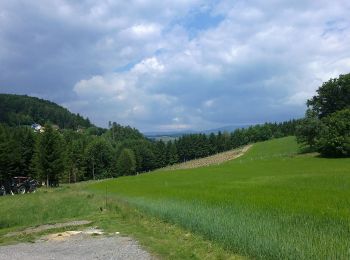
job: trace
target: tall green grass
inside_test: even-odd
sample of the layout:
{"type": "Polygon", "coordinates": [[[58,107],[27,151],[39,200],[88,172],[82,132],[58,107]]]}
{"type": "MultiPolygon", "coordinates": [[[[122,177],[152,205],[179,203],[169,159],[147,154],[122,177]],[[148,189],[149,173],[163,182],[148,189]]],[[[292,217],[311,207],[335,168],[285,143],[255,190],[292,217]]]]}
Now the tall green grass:
{"type": "Polygon", "coordinates": [[[170,222],[175,223],[219,243],[237,253],[258,258],[273,259],[321,259],[350,258],[350,159],[326,159],[308,155],[298,155],[297,145],[293,137],[289,137],[256,144],[248,153],[240,158],[221,165],[197,169],[150,173],[133,177],[128,177],[92,184],[89,188],[96,192],[104,192],[107,186],[109,195],[118,197],[138,207],[143,210],[170,222]]]}
{"type": "Polygon", "coordinates": [[[111,235],[117,232],[134,238],[153,255],[158,256],[162,259],[243,259],[242,257],[222,248],[219,244],[204,239],[198,235],[192,234],[179,226],[170,224],[145,213],[109,196],[107,204],[105,194],[97,194],[85,191],[89,182],[69,185],[53,189],[39,189],[38,193],[13,196],[0,197],[0,247],[7,244],[22,242],[33,242],[47,233],[55,233],[74,228],[81,229],[83,226],[58,228],[36,232],[22,231],[26,228],[44,224],[70,221],[75,220],[91,220],[92,224],[104,230],[107,234],[111,235]]]}

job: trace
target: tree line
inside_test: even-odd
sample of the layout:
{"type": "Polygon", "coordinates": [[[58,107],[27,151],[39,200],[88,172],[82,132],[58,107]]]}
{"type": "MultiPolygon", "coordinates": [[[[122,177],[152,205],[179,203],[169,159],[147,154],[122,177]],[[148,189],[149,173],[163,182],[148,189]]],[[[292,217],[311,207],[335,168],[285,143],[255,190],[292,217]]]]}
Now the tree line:
{"type": "Polygon", "coordinates": [[[181,136],[177,140],[168,142],[148,140],[137,129],[122,126],[116,123],[109,123],[109,129],[102,132],[95,128],[89,128],[82,131],[78,131],[71,129],[54,130],[50,124],[46,124],[44,133],[35,133],[30,127],[17,126],[15,127],[0,123],[0,179],[7,179],[13,176],[30,176],[46,183],[54,185],[59,182],[75,182],[94,179],[98,179],[123,176],[146,172],[169,165],[206,156],[236,148],[250,143],[284,136],[293,135],[298,124],[298,119],[281,123],[267,123],[263,125],[258,125],[243,129],[238,129],[231,133],[226,132],[208,135],[202,134],[193,134],[181,136]]]}

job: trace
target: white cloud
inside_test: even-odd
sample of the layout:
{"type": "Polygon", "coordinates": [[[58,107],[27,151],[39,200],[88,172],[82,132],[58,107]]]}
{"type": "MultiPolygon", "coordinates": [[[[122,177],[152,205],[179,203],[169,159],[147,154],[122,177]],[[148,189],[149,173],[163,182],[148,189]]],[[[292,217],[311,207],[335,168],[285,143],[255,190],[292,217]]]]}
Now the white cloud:
{"type": "MultiPolygon", "coordinates": [[[[306,99],[311,97],[316,89],[324,80],[350,70],[348,59],[350,52],[345,48],[350,42],[349,34],[337,32],[337,26],[349,32],[348,22],[342,9],[332,8],[329,17],[328,4],[317,10],[284,9],[283,5],[277,12],[273,12],[266,6],[251,6],[241,3],[234,5],[225,2],[225,18],[218,26],[198,33],[196,37],[191,39],[184,28],[177,27],[162,34],[157,44],[165,49],[155,56],[148,56],[145,52],[145,57],[128,71],[114,76],[113,83],[108,86],[111,96],[119,80],[127,85],[125,98],[131,107],[126,110],[129,118],[136,118],[132,104],[144,102],[145,106],[136,106],[147,122],[159,118],[158,128],[166,129],[200,127],[204,125],[227,124],[227,122],[277,120],[303,115],[306,99]],[[334,22],[332,31],[325,28],[328,21],[340,18],[342,22],[334,22]],[[155,98],[159,94],[170,102],[162,102],[155,98]],[[259,23],[252,27],[253,22],[259,23]],[[180,47],[175,43],[181,43],[180,47]]],[[[160,34],[160,27],[146,26],[131,27],[136,34],[160,34]]],[[[93,84],[94,78],[88,80],[93,84]]],[[[142,44],[148,45],[148,40],[142,44]]]]}
{"type": "Polygon", "coordinates": [[[130,30],[136,37],[144,38],[145,37],[153,37],[159,35],[161,28],[159,25],[155,24],[139,24],[131,27],[130,30]]]}
{"type": "Polygon", "coordinates": [[[350,5],[348,1],[233,1],[228,0],[214,1],[197,0],[185,1],[77,1],[54,0],[49,2],[29,0],[25,2],[19,1],[4,1],[0,3],[0,22],[7,25],[0,27],[0,68],[3,72],[0,76],[0,82],[10,83],[15,78],[20,78],[16,85],[31,84],[32,88],[29,92],[51,94],[50,87],[62,90],[62,98],[74,111],[89,115],[91,119],[101,125],[111,120],[145,129],[164,129],[201,128],[245,122],[260,122],[268,120],[282,120],[303,115],[306,101],[323,81],[350,71],[350,5]],[[198,13],[213,17],[220,17],[219,21],[207,27],[191,27],[191,23],[205,22],[192,20],[198,13]],[[66,101],[66,92],[70,92],[70,101],[66,101]],[[45,87],[34,87],[42,83],[45,87]]]}

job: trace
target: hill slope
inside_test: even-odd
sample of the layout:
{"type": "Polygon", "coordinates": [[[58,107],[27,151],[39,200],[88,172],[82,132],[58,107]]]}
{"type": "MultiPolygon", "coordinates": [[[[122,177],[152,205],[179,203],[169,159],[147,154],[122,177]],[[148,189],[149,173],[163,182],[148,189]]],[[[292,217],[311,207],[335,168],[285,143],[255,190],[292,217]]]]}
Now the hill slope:
{"type": "Polygon", "coordinates": [[[182,163],[178,163],[173,165],[171,165],[157,170],[159,171],[163,171],[167,170],[169,171],[181,169],[191,169],[203,167],[213,165],[218,165],[225,162],[236,159],[236,158],[240,157],[246,153],[251,147],[253,145],[246,145],[246,146],[231,150],[213,155],[207,157],[196,159],[190,160],[182,163]]]}
{"type": "Polygon", "coordinates": [[[105,192],[106,185],[112,196],[121,199],[151,214],[170,222],[175,223],[216,242],[237,253],[257,258],[272,259],[318,259],[349,258],[350,236],[350,159],[326,159],[308,155],[298,155],[296,143],[293,136],[255,144],[243,157],[220,165],[195,169],[158,172],[131,177],[125,177],[113,180],[92,184],[91,190],[105,192]]]}
{"type": "Polygon", "coordinates": [[[70,128],[75,129],[79,127],[89,127],[93,126],[88,119],[84,119],[80,114],[75,114],[60,106],[53,102],[37,98],[24,95],[4,94],[0,94],[0,123],[5,123],[11,126],[20,125],[28,125],[34,123],[44,124],[48,122],[59,125],[60,128],[70,128]]]}

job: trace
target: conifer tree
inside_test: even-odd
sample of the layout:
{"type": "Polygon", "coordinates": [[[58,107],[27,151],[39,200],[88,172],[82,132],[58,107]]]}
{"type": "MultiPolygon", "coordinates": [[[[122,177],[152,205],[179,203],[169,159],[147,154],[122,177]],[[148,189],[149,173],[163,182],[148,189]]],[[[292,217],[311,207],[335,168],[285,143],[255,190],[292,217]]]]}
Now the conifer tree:
{"type": "Polygon", "coordinates": [[[33,168],[37,174],[38,178],[45,181],[47,186],[52,185],[58,184],[60,177],[64,170],[64,166],[62,141],[61,137],[58,132],[54,130],[50,125],[45,125],[45,132],[40,134],[37,139],[33,161],[33,168]]]}
{"type": "Polygon", "coordinates": [[[176,145],[172,142],[171,141],[167,143],[167,158],[168,164],[172,165],[178,162],[179,158],[177,151],[176,145]]]}
{"type": "Polygon", "coordinates": [[[136,163],[135,156],[132,150],[130,149],[124,148],[118,158],[116,167],[117,175],[118,176],[135,175],[136,173],[136,163]]]}
{"type": "Polygon", "coordinates": [[[155,164],[156,168],[160,168],[166,166],[167,162],[166,155],[167,155],[166,151],[166,147],[165,143],[161,140],[157,142],[155,148],[155,164]]]}

